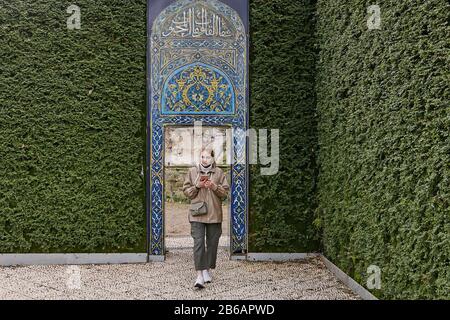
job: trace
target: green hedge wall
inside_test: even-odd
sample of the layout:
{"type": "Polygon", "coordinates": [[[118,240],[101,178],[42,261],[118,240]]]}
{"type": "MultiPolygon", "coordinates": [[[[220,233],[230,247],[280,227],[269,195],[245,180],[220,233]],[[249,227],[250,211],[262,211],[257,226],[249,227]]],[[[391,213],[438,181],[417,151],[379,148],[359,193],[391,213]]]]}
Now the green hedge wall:
{"type": "Polygon", "coordinates": [[[250,232],[249,239],[251,252],[279,252],[310,252],[318,249],[318,240],[316,231],[313,226],[314,212],[316,205],[315,193],[317,170],[316,162],[317,140],[314,83],[316,53],[314,34],[314,19],[315,1],[303,0],[250,0],[250,38],[251,42],[250,55],[250,127],[256,129],[280,129],[280,166],[278,174],[270,176],[261,176],[259,165],[251,166],[250,191],[250,232]]]}
{"type": "MultiPolygon", "coordinates": [[[[145,156],[145,109],[146,1],[79,0],[75,2],[81,9],[81,30],[68,31],[66,27],[66,8],[73,2],[50,0],[22,1],[1,1],[0,11],[2,72],[0,95],[0,252],[125,252],[145,250],[145,208],[143,179],[140,175],[145,156]]],[[[252,128],[281,128],[281,167],[278,176],[260,177],[258,166],[251,169],[250,245],[253,251],[311,251],[317,249],[317,239],[311,226],[314,207],[316,134],[315,127],[314,94],[313,1],[267,0],[251,0],[251,124],[252,128]]]]}
{"type": "Polygon", "coordinates": [[[446,0],[410,1],[387,0],[378,2],[381,9],[381,30],[368,30],[366,9],[374,1],[348,0],[319,0],[317,7],[317,40],[321,51],[317,69],[317,95],[320,166],[318,197],[325,255],[345,271],[365,286],[368,265],[378,265],[381,270],[381,289],[373,292],[383,298],[450,298],[450,207],[450,160],[449,57],[448,22],[449,4],[446,0]]]}
{"type": "Polygon", "coordinates": [[[145,252],[146,226],[143,177],[140,176],[145,157],[146,45],[146,1],[76,0],[81,9],[81,30],[68,31],[66,22],[69,15],[65,11],[74,1],[40,0],[29,1],[1,0],[0,5],[0,41],[1,73],[0,96],[0,252],[145,252]]]}
{"type": "MultiPolygon", "coordinates": [[[[260,166],[251,166],[250,215],[250,251],[316,251],[320,242],[314,225],[322,228],[324,253],[364,286],[369,265],[380,266],[382,274],[382,289],[373,293],[382,298],[449,298],[450,286],[449,254],[450,142],[449,80],[448,3],[442,0],[398,2],[381,1],[382,30],[367,30],[367,7],[371,1],[319,0],[316,11],[314,0],[250,0],[251,39],[250,66],[250,127],[280,129],[280,172],[275,176],[260,176],[260,166]]],[[[14,0],[0,2],[0,54],[2,58],[0,100],[0,252],[145,252],[145,190],[141,172],[145,156],[145,110],[146,0],[125,1],[77,0],[82,12],[82,30],[70,31],[66,29],[67,9],[71,2],[51,0],[23,1],[14,0]]]]}

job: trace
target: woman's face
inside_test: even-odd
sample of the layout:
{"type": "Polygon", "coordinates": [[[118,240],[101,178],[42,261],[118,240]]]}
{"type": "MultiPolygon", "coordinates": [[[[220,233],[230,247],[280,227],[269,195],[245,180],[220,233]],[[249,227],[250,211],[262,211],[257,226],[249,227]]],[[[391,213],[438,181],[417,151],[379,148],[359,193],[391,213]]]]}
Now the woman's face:
{"type": "Polygon", "coordinates": [[[201,161],[204,166],[206,166],[210,165],[213,161],[213,159],[210,153],[206,151],[203,151],[201,154],[201,161]]]}

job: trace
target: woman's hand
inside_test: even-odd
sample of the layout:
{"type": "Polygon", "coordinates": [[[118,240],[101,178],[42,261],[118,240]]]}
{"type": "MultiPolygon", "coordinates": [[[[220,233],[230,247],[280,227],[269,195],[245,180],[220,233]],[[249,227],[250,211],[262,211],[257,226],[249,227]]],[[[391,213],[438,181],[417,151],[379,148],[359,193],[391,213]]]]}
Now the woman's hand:
{"type": "Polygon", "coordinates": [[[209,180],[207,180],[205,184],[205,185],[207,188],[215,190],[217,187],[217,186],[213,181],[209,180]]]}
{"type": "Polygon", "coordinates": [[[196,185],[197,188],[205,188],[206,186],[206,185],[205,181],[198,181],[196,185]]]}

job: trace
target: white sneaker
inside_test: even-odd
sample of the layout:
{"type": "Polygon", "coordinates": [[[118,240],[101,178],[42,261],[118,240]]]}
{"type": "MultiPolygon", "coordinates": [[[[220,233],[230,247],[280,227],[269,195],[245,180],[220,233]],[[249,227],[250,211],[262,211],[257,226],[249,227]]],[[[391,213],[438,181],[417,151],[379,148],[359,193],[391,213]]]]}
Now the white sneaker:
{"type": "Polygon", "coordinates": [[[204,281],[203,277],[199,275],[199,277],[198,275],[194,286],[195,287],[200,288],[200,289],[204,288],[204,281]]]}
{"type": "Polygon", "coordinates": [[[205,283],[210,283],[212,279],[211,278],[210,274],[209,273],[207,270],[203,270],[202,272],[203,278],[205,283]]]}

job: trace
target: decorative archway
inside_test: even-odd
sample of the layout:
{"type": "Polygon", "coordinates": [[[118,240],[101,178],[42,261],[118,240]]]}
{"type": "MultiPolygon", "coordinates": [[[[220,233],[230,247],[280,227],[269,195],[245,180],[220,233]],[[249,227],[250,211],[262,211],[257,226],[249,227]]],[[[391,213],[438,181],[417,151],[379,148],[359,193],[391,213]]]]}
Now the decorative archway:
{"type": "Polygon", "coordinates": [[[248,127],[248,34],[239,13],[226,4],[217,0],[179,0],[169,5],[170,0],[148,0],[152,2],[158,2],[158,6],[163,8],[151,24],[148,63],[147,158],[147,206],[148,228],[148,252],[151,259],[162,260],[165,254],[164,239],[164,125],[194,125],[194,121],[200,121],[206,126],[212,125],[216,126],[227,125],[233,127],[232,144],[232,153],[230,205],[230,250],[232,257],[246,254],[248,246],[248,145],[246,131],[248,127]]]}

